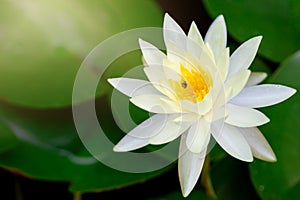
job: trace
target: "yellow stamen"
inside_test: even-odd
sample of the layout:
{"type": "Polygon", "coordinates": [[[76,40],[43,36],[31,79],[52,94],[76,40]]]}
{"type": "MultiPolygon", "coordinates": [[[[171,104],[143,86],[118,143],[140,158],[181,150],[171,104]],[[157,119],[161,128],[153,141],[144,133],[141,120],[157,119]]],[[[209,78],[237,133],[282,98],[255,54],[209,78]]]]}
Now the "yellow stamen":
{"type": "Polygon", "coordinates": [[[205,96],[209,91],[209,89],[202,75],[198,72],[192,68],[190,72],[188,69],[186,69],[181,63],[180,68],[181,74],[185,82],[192,87],[192,89],[197,101],[202,101],[205,96]]]}
{"type": "Polygon", "coordinates": [[[178,99],[181,100],[189,100],[195,103],[202,101],[209,91],[209,83],[210,81],[205,72],[202,73],[192,68],[190,70],[186,68],[181,64],[180,65],[180,71],[182,78],[180,82],[172,80],[168,80],[175,91],[178,99]]]}

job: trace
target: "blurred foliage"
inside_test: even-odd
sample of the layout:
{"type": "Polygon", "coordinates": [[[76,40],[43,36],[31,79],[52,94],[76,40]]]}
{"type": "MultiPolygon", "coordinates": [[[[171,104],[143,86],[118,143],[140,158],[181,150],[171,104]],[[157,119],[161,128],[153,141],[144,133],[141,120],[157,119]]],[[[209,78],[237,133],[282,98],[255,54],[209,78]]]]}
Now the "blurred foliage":
{"type": "MultiPolygon", "coordinates": [[[[18,1],[14,0],[1,0],[0,15],[1,42],[0,53],[0,97],[6,101],[26,106],[37,107],[59,107],[71,105],[72,89],[76,74],[83,60],[92,49],[102,41],[112,35],[132,28],[152,26],[161,26],[162,21],[162,17],[157,6],[151,1],[125,0],[100,0],[102,1],[90,0],[83,1],[77,0],[49,0],[45,1],[33,0],[18,1]]],[[[122,68],[130,65],[130,61],[124,59],[121,66],[120,63],[114,66],[116,68],[122,68]]],[[[138,55],[131,60],[141,60],[138,55]]],[[[102,88],[99,88],[99,95],[103,93],[102,88]]]]}
{"type": "Polygon", "coordinates": [[[252,186],[248,172],[247,164],[240,161],[229,156],[228,156],[223,159],[214,165],[211,170],[211,175],[212,183],[215,189],[218,199],[222,200],[229,199],[233,200],[244,199],[257,199],[258,197],[253,186],[252,186]],[[247,196],[244,195],[247,194],[247,196]]]}
{"type": "MultiPolygon", "coordinates": [[[[161,28],[163,15],[155,1],[124,0],[90,0],[82,1],[76,0],[50,1],[26,0],[22,1],[12,0],[3,0],[0,9],[0,156],[0,166],[18,178],[23,176],[38,180],[68,182],[70,192],[99,192],[108,196],[116,192],[124,194],[125,188],[129,188],[125,197],[139,199],[136,194],[141,187],[146,187],[150,194],[149,199],[157,200],[168,199],[183,199],[177,177],[177,168],[172,165],[159,171],[142,174],[133,174],[117,171],[104,165],[91,156],[79,139],[72,118],[71,101],[73,83],[78,69],[83,60],[94,47],[109,36],[132,28],[153,26],[161,28]],[[140,183],[136,186],[124,187],[140,183]],[[168,177],[169,172],[173,178],[168,177]],[[151,182],[150,187],[146,182],[151,182]]],[[[256,35],[264,36],[258,56],[250,68],[254,71],[263,71],[268,73],[270,77],[266,82],[284,84],[300,90],[300,52],[294,53],[300,48],[300,3],[296,0],[264,0],[260,1],[234,0],[195,0],[186,2],[178,0],[165,0],[160,4],[166,11],[174,10],[174,19],[181,19],[178,24],[187,23],[188,13],[199,13],[195,19],[201,30],[219,14],[223,14],[227,23],[231,52],[239,43],[256,35]]],[[[230,158],[217,144],[210,153],[211,167],[211,179],[215,192],[220,199],[300,199],[300,189],[299,136],[297,126],[300,122],[298,115],[300,111],[300,96],[299,91],[294,97],[279,105],[262,110],[272,121],[260,128],[273,148],[279,160],[275,164],[256,160],[251,164],[248,171],[248,164],[230,158]]],[[[106,130],[109,139],[116,141],[125,134],[116,126],[110,108],[111,87],[99,85],[97,95],[96,106],[100,123],[106,130]]],[[[132,67],[141,64],[140,52],[134,52],[116,60],[110,67],[103,81],[109,76],[120,76],[132,67]]],[[[199,180],[199,184],[187,199],[209,199],[199,180]]],[[[141,122],[149,114],[130,105],[130,114],[136,122],[141,122]]],[[[7,176],[0,181],[7,183],[7,176]]],[[[182,24],[186,27],[190,24],[182,24]]]]}
{"type": "MultiPolygon", "coordinates": [[[[252,164],[250,166],[252,179],[257,190],[263,199],[298,199],[300,196],[300,158],[299,147],[300,135],[297,126],[300,122],[298,114],[300,111],[300,95],[298,91],[291,99],[279,105],[264,109],[264,112],[271,118],[271,123],[264,125],[261,129],[272,146],[275,152],[278,161],[275,163],[269,163],[257,160],[252,164]]],[[[300,68],[300,51],[285,60],[277,71],[272,76],[269,81],[273,83],[281,83],[292,87],[300,91],[300,84],[299,80],[300,68]]]]}
{"type": "Polygon", "coordinates": [[[299,34],[300,36],[300,23],[299,25],[300,17],[300,1],[296,0],[239,0],[204,0],[207,9],[213,18],[220,14],[224,15],[230,35],[238,41],[242,42],[254,36],[261,35],[263,36],[262,44],[259,49],[260,54],[273,61],[279,62],[291,54],[299,49],[300,45],[299,34]]]}
{"type": "MultiPolygon", "coordinates": [[[[9,151],[4,147],[0,150],[4,150],[0,154],[0,165],[6,168],[10,169],[27,176],[44,180],[59,181],[66,181],[71,182],[70,190],[83,192],[92,191],[101,191],[121,187],[145,180],[163,172],[165,170],[142,174],[129,174],[124,172],[120,172],[104,165],[89,154],[81,143],[73,124],[71,111],[69,108],[44,111],[23,108],[7,105],[1,105],[2,112],[0,117],[5,118],[5,122],[9,127],[5,127],[7,131],[6,134],[18,136],[12,139],[4,135],[2,142],[12,145],[14,144],[14,148],[11,147],[9,151]]],[[[112,117],[108,109],[102,109],[102,115],[106,115],[105,120],[101,125],[105,128],[112,123],[112,117]]],[[[117,129],[112,127],[111,130],[117,136],[123,133],[117,129]]],[[[105,105],[104,100],[100,104],[105,105]]]]}

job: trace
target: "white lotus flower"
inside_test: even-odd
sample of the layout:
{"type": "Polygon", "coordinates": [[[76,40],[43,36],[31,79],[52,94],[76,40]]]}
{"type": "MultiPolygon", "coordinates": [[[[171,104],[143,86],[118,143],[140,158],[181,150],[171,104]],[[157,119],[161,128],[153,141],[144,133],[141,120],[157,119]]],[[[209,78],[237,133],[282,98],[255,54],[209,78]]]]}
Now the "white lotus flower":
{"type": "Polygon", "coordinates": [[[263,113],[255,109],[280,103],[294,94],[295,90],[285,86],[268,84],[256,85],[266,78],[266,73],[253,73],[248,69],[256,54],[262,37],[258,36],[250,39],[244,43],[229,56],[229,50],[226,46],[227,40],[227,34],[225,22],[223,16],[218,17],[209,28],[204,40],[193,22],[187,35],[167,13],[164,19],[164,40],[167,50],[166,55],[151,44],[140,39],[139,43],[142,51],[145,64],[144,71],[149,81],[125,78],[108,79],[110,83],[118,90],[131,98],[130,101],[137,106],[145,110],[156,114],[131,131],[114,147],[115,151],[121,152],[134,150],[150,144],[163,144],[171,141],[181,136],[179,152],[179,176],[183,195],[187,196],[196,184],[201,172],[210,139],[214,138],[219,145],[232,156],[243,161],[252,162],[253,156],[266,161],[275,161],[276,158],[270,146],[257,127],[270,121],[263,113]]]}

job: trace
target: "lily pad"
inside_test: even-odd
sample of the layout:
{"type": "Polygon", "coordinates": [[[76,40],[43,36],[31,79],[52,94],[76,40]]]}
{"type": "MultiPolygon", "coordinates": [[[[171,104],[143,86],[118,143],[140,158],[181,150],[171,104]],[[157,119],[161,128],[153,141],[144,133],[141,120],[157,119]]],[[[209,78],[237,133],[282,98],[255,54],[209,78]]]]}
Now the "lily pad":
{"type": "Polygon", "coordinates": [[[300,122],[299,114],[300,110],[300,93],[299,95],[300,87],[299,77],[300,71],[300,51],[299,51],[293,55],[284,61],[274,75],[270,78],[270,82],[283,84],[294,88],[298,91],[292,98],[278,105],[268,108],[263,109],[264,113],[271,119],[271,122],[261,127],[262,133],[263,132],[271,145],[277,157],[277,162],[273,163],[269,163],[257,160],[252,164],[250,166],[250,170],[253,182],[262,199],[300,199],[300,157],[299,148],[300,134],[297,126],[300,122]]]}
{"type": "Polygon", "coordinates": [[[4,152],[14,147],[18,144],[18,140],[17,138],[9,128],[4,123],[0,122],[0,152],[4,152]]]}
{"type": "MultiPolygon", "coordinates": [[[[118,171],[103,164],[88,153],[79,138],[73,122],[71,108],[46,110],[37,110],[13,106],[5,104],[1,106],[1,119],[5,125],[10,128],[3,129],[3,133],[7,134],[18,139],[18,143],[6,151],[0,153],[0,166],[11,170],[29,177],[46,180],[71,182],[70,190],[74,192],[76,191],[83,192],[110,190],[145,181],[164,172],[167,168],[153,172],[135,174],[118,171]]],[[[101,101],[102,108],[101,113],[106,115],[106,121],[111,119],[107,105],[101,101]]],[[[112,125],[110,132],[111,137],[120,137],[123,133],[112,125]]]]}
{"type": "MultiPolygon", "coordinates": [[[[8,0],[1,1],[0,14],[0,40],[1,44],[0,51],[0,98],[8,102],[26,106],[42,108],[60,107],[72,104],[72,90],[75,77],[78,70],[82,62],[89,52],[97,45],[105,39],[119,32],[138,27],[157,26],[161,26],[162,20],[162,15],[155,2],[151,1],[129,0],[125,1],[115,0],[104,0],[98,1],[88,0],[84,1],[76,0],[68,0],[64,1],[56,0],[47,0],[43,1],[35,0],[14,1],[8,0]]],[[[115,69],[129,67],[131,60],[141,60],[140,55],[122,60],[124,61],[115,65],[115,69]]],[[[99,96],[104,93],[105,88],[100,88],[97,94],[99,96]]]]}
{"type": "Polygon", "coordinates": [[[299,25],[300,17],[299,12],[300,2],[296,0],[250,0],[252,1],[244,0],[220,0],[218,1],[204,0],[204,3],[208,11],[214,19],[219,13],[224,15],[228,28],[229,33],[232,37],[240,42],[242,42],[254,36],[261,35],[264,37],[259,51],[260,54],[273,61],[279,62],[286,58],[289,55],[295,52],[300,47],[300,23],[299,25]]]}
{"type": "Polygon", "coordinates": [[[258,199],[258,195],[256,194],[255,190],[252,186],[247,167],[248,163],[240,161],[230,156],[228,156],[213,165],[211,169],[211,178],[212,184],[217,195],[219,200],[226,199],[234,200],[245,199],[258,199]]]}

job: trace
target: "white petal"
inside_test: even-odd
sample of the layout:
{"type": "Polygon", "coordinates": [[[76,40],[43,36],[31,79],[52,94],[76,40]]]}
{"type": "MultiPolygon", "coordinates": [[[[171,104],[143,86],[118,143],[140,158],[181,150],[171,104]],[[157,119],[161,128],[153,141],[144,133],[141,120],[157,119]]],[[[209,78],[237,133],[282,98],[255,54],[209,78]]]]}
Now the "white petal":
{"type": "Polygon", "coordinates": [[[232,87],[228,87],[230,88],[226,88],[226,91],[225,88],[221,88],[219,91],[219,93],[214,102],[214,109],[218,108],[225,105],[230,99],[230,98],[232,95],[232,91],[233,91],[232,87]]]}
{"type": "Polygon", "coordinates": [[[212,132],[213,136],[220,146],[229,154],[234,157],[243,161],[249,162],[253,161],[253,158],[251,150],[249,145],[244,137],[240,132],[238,128],[235,127],[230,125],[224,124],[223,125],[218,123],[213,123],[212,126],[212,132]]]}
{"type": "Polygon", "coordinates": [[[254,127],[256,128],[240,128],[240,132],[242,133],[249,144],[251,148],[253,155],[257,158],[267,161],[271,162],[275,162],[276,161],[276,157],[271,147],[263,135],[258,128],[254,127]]]}
{"type": "Polygon", "coordinates": [[[141,39],[139,39],[140,48],[141,48],[143,55],[143,57],[148,65],[158,65],[162,66],[163,62],[163,61],[166,57],[167,56],[163,53],[161,51],[151,44],[141,39]]]}
{"type": "Polygon", "coordinates": [[[108,82],[115,88],[119,91],[128,96],[131,97],[134,95],[143,94],[159,94],[159,93],[153,86],[150,82],[142,80],[137,79],[123,78],[111,78],[113,79],[108,79],[108,82]]]}
{"type": "MultiPolygon", "coordinates": [[[[171,119],[169,118],[167,122],[161,128],[156,131],[157,133],[156,135],[150,138],[150,144],[153,144],[158,145],[170,142],[176,139],[177,138],[185,131],[189,128],[191,123],[183,122],[175,122],[173,117],[173,119],[171,119]]],[[[177,116],[176,118],[178,118],[177,116]]]]}
{"type": "Polygon", "coordinates": [[[149,144],[149,139],[146,139],[133,137],[129,135],[127,136],[126,134],[126,136],[122,138],[122,140],[112,149],[116,152],[126,152],[138,149],[143,147],[149,144]]]}
{"type": "Polygon", "coordinates": [[[251,72],[250,76],[246,85],[246,87],[256,85],[262,82],[267,76],[267,74],[263,72],[251,72]]]}
{"type": "MultiPolygon", "coordinates": [[[[163,67],[158,67],[159,66],[155,67],[146,67],[145,66],[144,71],[146,75],[149,80],[157,90],[169,97],[172,98],[176,98],[173,96],[175,96],[174,92],[171,88],[168,81],[167,80],[165,75],[165,71],[163,67]]],[[[171,69],[166,72],[172,71],[171,69]]]]}
{"type": "Polygon", "coordinates": [[[228,79],[225,83],[225,87],[226,91],[228,89],[232,90],[231,92],[231,96],[228,98],[230,99],[236,96],[245,86],[247,82],[251,72],[249,71],[251,70],[243,70],[236,73],[228,79]]]}
{"type": "MultiPolygon", "coordinates": [[[[221,99],[225,100],[224,99],[226,91],[224,87],[224,81],[222,79],[221,75],[217,70],[212,77],[213,77],[213,86],[211,92],[212,98],[215,105],[216,105],[216,101],[218,98],[221,103],[221,99]]],[[[228,91],[228,88],[227,89],[228,91]]]]}
{"type": "Polygon", "coordinates": [[[217,68],[221,78],[222,78],[223,83],[224,82],[227,76],[229,64],[229,48],[225,48],[220,54],[219,58],[217,60],[217,68]]]}
{"type": "Polygon", "coordinates": [[[227,110],[225,106],[221,106],[219,107],[213,108],[210,112],[205,115],[204,114],[204,119],[209,122],[215,122],[213,121],[223,120],[227,117],[229,112],[228,109],[227,110]]]}
{"type": "Polygon", "coordinates": [[[214,62],[216,63],[215,56],[213,51],[209,43],[205,43],[205,45],[207,53],[214,62]]]}
{"type": "Polygon", "coordinates": [[[180,113],[183,111],[182,110],[177,102],[173,101],[167,97],[162,95],[146,95],[148,94],[145,95],[133,96],[130,100],[133,104],[149,112],[166,114],[169,113],[180,113]]]}
{"type": "Polygon", "coordinates": [[[189,39],[187,41],[187,51],[190,53],[184,53],[185,57],[185,59],[189,62],[185,62],[193,66],[196,68],[199,66],[207,66],[202,64],[204,63],[205,64],[208,62],[204,62],[207,60],[213,63],[212,60],[207,54],[204,49],[206,47],[202,45],[202,46],[198,44],[195,40],[189,39]],[[209,59],[209,60],[207,59],[208,57],[209,59]]]}
{"type": "Polygon", "coordinates": [[[210,93],[208,93],[204,98],[203,100],[197,103],[194,103],[188,100],[182,100],[178,103],[180,103],[180,107],[184,110],[182,111],[193,113],[200,115],[203,115],[210,111],[212,108],[213,103],[212,98],[210,93]]]}
{"type": "Polygon", "coordinates": [[[192,122],[198,119],[199,115],[194,113],[184,113],[182,114],[178,117],[173,120],[175,122],[192,122]]]}
{"type": "Polygon", "coordinates": [[[203,45],[204,47],[204,42],[200,33],[197,27],[197,26],[194,21],[193,21],[191,25],[188,33],[188,37],[194,41],[199,45],[202,47],[203,45]]]}
{"type": "Polygon", "coordinates": [[[271,84],[262,84],[264,85],[260,85],[248,87],[244,88],[237,96],[230,100],[230,103],[242,106],[257,108],[269,106],[279,103],[287,99],[293,95],[296,91],[295,89],[286,86],[271,84]]]}
{"type": "Polygon", "coordinates": [[[202,118],[200,118],[192,125],[188,132],[186,143],[187,146],[190,151],[194,153],[199,153],[205,148],[206,148],[209,142],[210,136],[210,123],[206,121],[202,118]]]}
{"type": "Polygon", "coordinates": [[[164,68],[162,67],[156,66],[154,67],[146,67],[145,66],[144,71],[148,79],[151,83],[156,84],[164,82],[166,83],[166,78],[164,74],[164,68]]]}
{"type": "Polygon", "coordinates": [[[261,112],[252,108],[246,107],[237,106],[232,104],[227,104],[225,108],[229,110],[229,114],[225,121],[227,123],[234,126],[243,127],[254,127],[262,125],[269,122],[270,120],[261,112]]]}
{"type": "Polygon", "coordinates": [[[208,43],[214,54],[214,57],[216,61],[219,57],[221,53],[226,46],[227,40],[227,33],[225,21],[223,16],[221,15],[217,17],[209,28],[209,29],[205,37],[205,43],[208,43]]]}
{"type": "MultiPolygon", "coordinates": [[[[203,72],[203,70],[210,74],[214,74],[216,72],[217,68],[214,60],[210,54],[207,47],[205,46],[201,46],[192,40],[188,40],[187,43],[187,49],[188,53],[183,52],[179,53],[178,54],[182,56],[183,54],[185,56],[184,61],[182,58],[180,62],[181,63],[187,68],[191,67],[195,69],[203,72]]],[[[178,58],[177,61],[179,62],[178,58]]]]}
{"type": "MultiPolygon", "coordinates": [[[[186,50],[187,47],[185,47],[185,49],[178,45],[177,43],[170,41],[169,43],[168,41],[167,52],[167,59],[173,63],[175,64],[175,68],[173,68],[176,72],[180,72],[180,64],[185,65],[183,66],[191,65],[190,61],[186,58],[187,51],[186,50]]],[[[188,42],[191,43],[192,43],[192,41],[188,42]]],[[[186,38],[185,41],[186,42],[187,42],[186,38]]],[[[186,46],[188,45],[186,44],[185,44],[186,46]]]]}
{"type": "MultiPolygon", "coordinates": [[[[163,72],[165,76],[167,81],[168,81],[168,84],[170,79],[177,81],[181,81],[182,80],[182,76],[180,71],[177,71],[180,66],[179,64],[175,66],[171,63],[166,60],[165,59],[164,64],[168,64],[166,65],[164,65],[163,72]]],[[[181,64],[183,64],[182,61],[181,64]]]]}
{"type": "Polygon", "coordinates": [[[144,71],[151,83],[164,83],[165,85],[169,85],[169,79],[180,81],[182,80],[182,77],[180,73],[174,68],[177,68],[178,67],[173,65],[176,65],[166,59],[165,61],[164,59],[164,66],[162,67],[158,66],[146,67],[145,66],[144,71]]]}
{"type": "Polygon", "coordinates": [[[245,42],[239,47],[234,52],[230,58],[230,63],[228,77],[229,77],[239,71],[244,69],[248,69],[250,65],[254,59],[258,49],[260,43],[262,38],[262,36],[259,36],[252,38],[245,42]]]}
{"type": "Polygon", "coordinates": [[[118,144],[114,147],[114,151],[120,152],[124,152],[134,150],[145,146],[149,144],[149,138],[154,136],[157,132],[155,131],[160,127],[161,127],[166,123],[168,116],[169,115],[157,114],[151,117],[143,122],[132,130],[118,142],[118,144]]]}
{"type": "Polygon", "coordinates": [[[201,173],[204,161],[205,161],[206,149],[202,149],[204,150],[202,152],[197,154],[190,151],[188,149],[186,146],[186,134],[183,134],[181,137],[179,152],[178,168],[179,176],[180,183],[182,192],[184,197],[187,197],[194,187],[201,173]]]}
{"type": "Polygon", "coordinates": [[[170,17],[168,13],[166,13],[164,17],[163,31],[164,33],[164,40],[168,51],[169,50],[173,48],[169,46],[170,41],[171,42],[174,43],[178,45],[182,48],[185,49],[185,40],[186,36],[184,32],[178,24],[170,17]]]}

